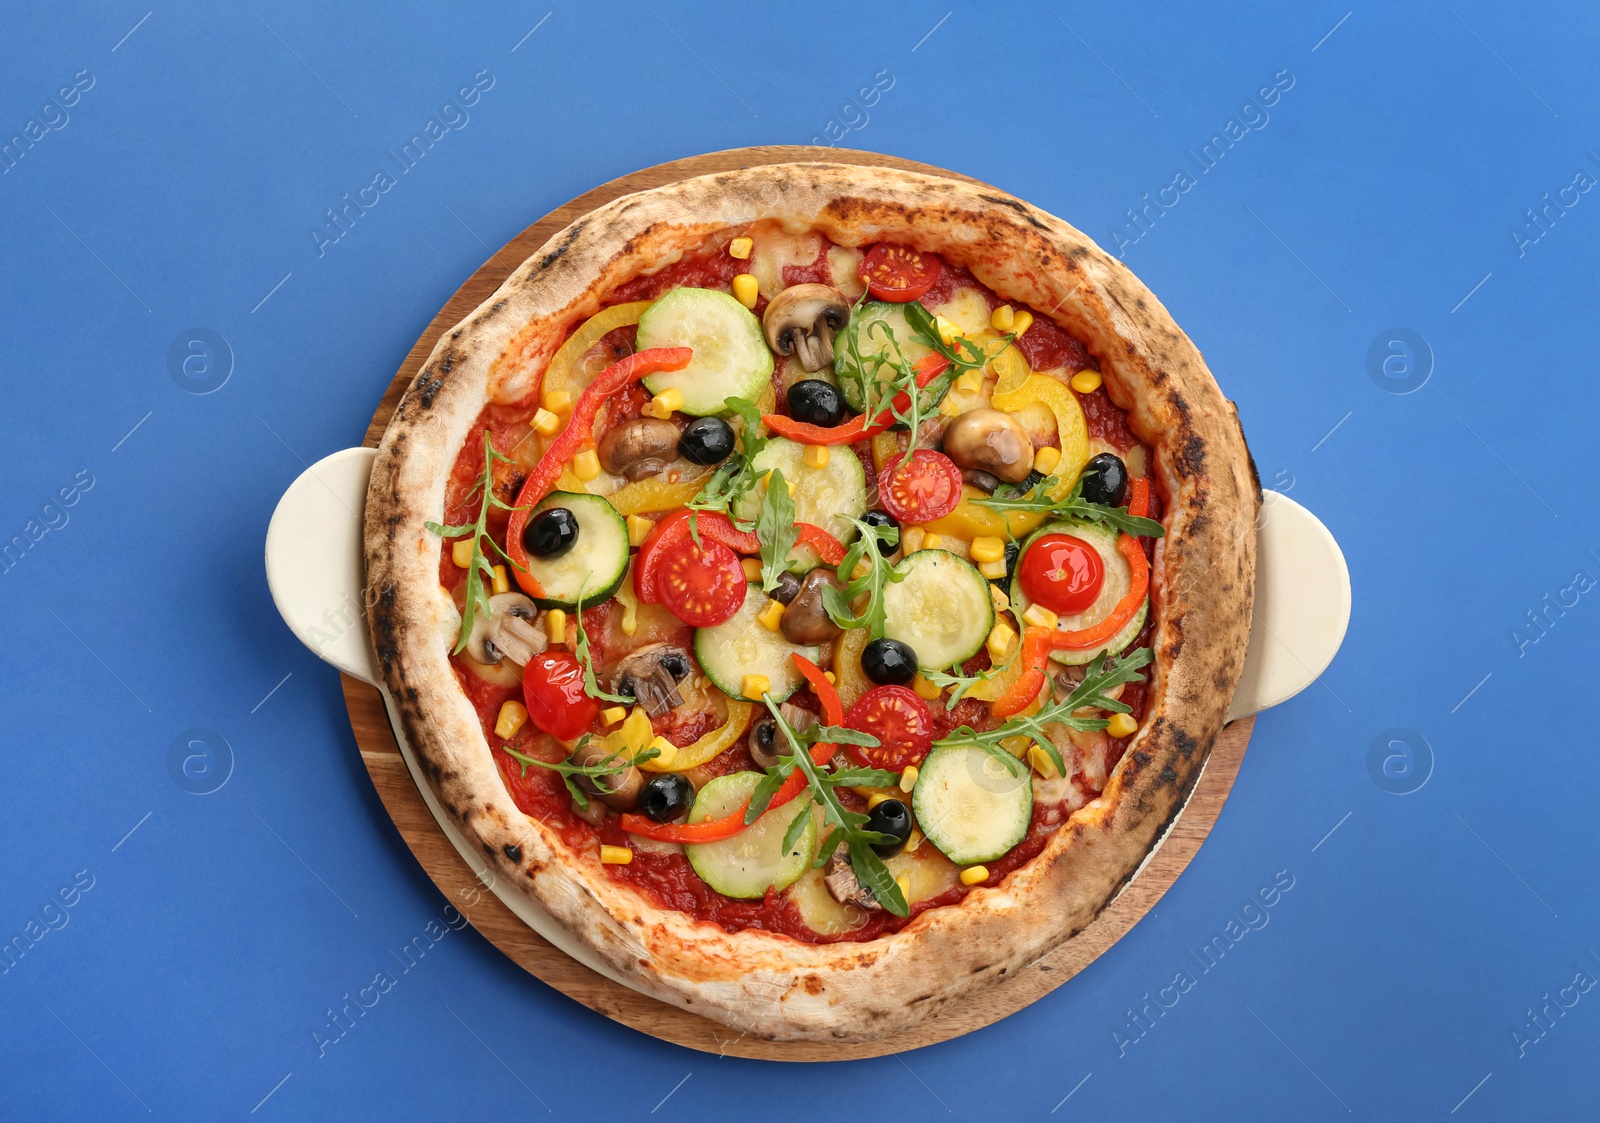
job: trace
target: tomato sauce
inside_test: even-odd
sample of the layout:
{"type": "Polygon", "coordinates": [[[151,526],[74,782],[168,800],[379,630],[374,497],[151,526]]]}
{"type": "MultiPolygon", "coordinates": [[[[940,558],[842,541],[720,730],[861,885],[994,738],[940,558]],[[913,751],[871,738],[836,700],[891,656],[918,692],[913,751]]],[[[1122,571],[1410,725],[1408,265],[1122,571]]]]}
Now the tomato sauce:
{"type": "MultiPolygon", "coordinates": [[[[863,925],[839,935],[823,935],[809,928],[788,896],[770,891],[762,900],[735,900],[716,892],[697,876],[680,849],[635,847],[631,864],[603,866],[608,876],[630,886],[664,907],[675,908],[731,932],[754,928],[812,943],[870,940],[900,930],[911,920],[874,909],[863,925]]],[[[520,685],[501,686],[482,680],[454,656],[458,683],[476,711],[509,794],[520,811],[551,826],[570,849],[594,853],[601,844],[625,846],[633,843],[611,815],[597,828],[578,816],[559,772],[518,761],[506,749],[552,764],[565,758],[563,745],[527,724],[509,742],[493,733],[503,703],[523,697],[520,685]]],[[[477,521],[484,456],[483,433],[488,431],[497,451],[510,455],[528,435],[534,403],[514,406],[488,406],[476,421],[454,465],[446,488],[445,519],[453,524],[477,521]]],[[[655,298],[680,285],[726,290],[749,263],[726,254],[724,237],[712,252],[693,256],[621,285],[611,293],[605,305],[655,298]]],[[[1034,370],[1100,369],[1079,340],[1037,312],[1032,327],[1016,344],[1034,370]]],[[[620,631],[621,604],[613,600],[585,609],[582,619],[594,666],[603,679],[635,644],[620,631]]],[[[1069,817],[1062,805],[1036,805],[1023,841],[1001,858],[986,864],[991,885],[1035,858],[1069,817]]],[[[1101,388],[1079,397],[1091,435],[1124,453],[1138,443],[1123,414],[1101,388]]],[[[997,725],[987,702],[966,698],[952,708],[937,699],[929,704],[936,740],[965,725],[982,732],[997,725]]],[[[721,718],[701,707],[653,720],[654,731],[682,747],[717,729],[721,718]]],[[[978,290],[992,309],[1004,302],[963,268],[947,264],[921,302],[931,307],[948,301],[960,287],[978,290]]],[[[757,768],[742,736],[728,749],[691,773],[698,786],[715,776],[757,768]]],[[[611,425],[640,416],[649,393],[634,384],[607,400],[604,424],[611,425]]],[[[827,240],[812,263],[782,268],[785,285],[830,282],[827,240]]],[[[511,504],[525,474],[511,462],[496,466],[495,494],[511,504]]],[[[633,351],[636,328],[626,326],[606,335],[599,345],[619,360],[633,351]]],[[[958,903],[971,889],[961,886],[912,906],[912,918],[932,908],[958,903]]],[[[440,565],[440,585],[454,592],[467,575],[444,549],[440,565]]],[[[1148,680],[1125,685],[1122,698],[1141,720],[1147,703],[1148,680]]],[[[876,475],[867,441],[849,447],[863,463],[869,495],[875,491],[876,475]]],[[[691,627],[651,636],[693,652],[691,627]]],[[[1111,739],[1105,764],[1108,772],[1121,760],[1132,738],[1111,739]]],[[[508,513],[491,508],[487,524],[498,542],[503,536],[508,513]]],[[[990,667],[988,653],[981,651],[962,668],[969,676],[990,667]]],[[[821,703],[808,690],[792,697],[791,703],[816,712],[821,703]]],[[[853,809],[865,809],[864,801],[852,791],[840,790],[840,800],[853,809]]],[[[1131,646],[1148,646],[1155,626],[1149,621],[1131,646]]],[[[1153,494],[1151,517],[1160,518],[1164,504],[1153,494]]],[[[1079,786],[1097,795],[1080,773],[1079,786]]]]}

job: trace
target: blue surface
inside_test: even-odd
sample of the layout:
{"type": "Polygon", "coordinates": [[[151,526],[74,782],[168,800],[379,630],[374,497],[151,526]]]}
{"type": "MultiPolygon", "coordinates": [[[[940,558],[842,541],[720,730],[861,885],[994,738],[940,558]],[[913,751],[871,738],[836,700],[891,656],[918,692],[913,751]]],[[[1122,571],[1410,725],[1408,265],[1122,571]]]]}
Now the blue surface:
{"type": "Polygon", "coordinates": [[[918,3],[886,15],[866,5],[498,8],[460,19],[437,5],[265,4],[7,13],[0,139],[34,126],[35,139],[0,161],[5,402],[0,420],[0,541],[25,540],[0,574],[5,716],[0,936],[37,939],[0,977],[0,1114],[10,1118],[462,1118],[490,1110],[527,1118],[817,1118],[860,1109],[894,1118],[1431,1118],[1591,1118],[1600,979],[1594,729],[1574,699],[1593,697],[1600,560],[1592,452],[1600,194],[1568,185],[1600,174],[1595,8],[1578,4],[1503,11],[1480,0],[1401,11],[1259,4],[1175,12],[1107,4],[997,14],[918,3]],[[705,150],[829,139],[950,167],[1003,186],[1115,245],[1196,341],[1239,409],[1264,479],[1315,510],[1345,546],[1356,592],[1348,640],[1320,685],[1261,717],[1236,787],[1208,842],[1153,915],[1075,981],[1001,1025],[916,1054],[818,1069],[706,1057],[619,1028],[527,977],[445,909],[384,815],[354,749],[335,674],[296,643],[273,612],[261,568],[263,532],[276,499],[306,463],[358,441],[378,396],[432,314],[492,250],[555,205],[625,171],[705,150]],[[310,230],[437,112],[451,130],[320,255],[310,230]],[[328,1016],[382,971],[394,980],[332,1045],[328,1016]],[[1117,224],[1186,169],[1193,182],[1139,230],[1117,224]],[[1248,933],[1208,972],[1191,955],[1232,924],[1248,933]],[[1233,120],[1236,139],[1210,171],[1190,157],[1233,120]],[[218,334],[212,357],[168,349],[197,325],[218,334]],[[396,955],[432,925],[444,938],[405,971],[396,955]],[[1565,187],[1569,203],[1517,239],[1511,232],[1565,187]],[[1270,107],[1242,106],[1276,76],[1287,88],[1270,107]],[[469,108],[440,108],[474,79],[488,87],[469,108]],[[851,94],[891,76],[893,85],[865,110],[851,94]]]}

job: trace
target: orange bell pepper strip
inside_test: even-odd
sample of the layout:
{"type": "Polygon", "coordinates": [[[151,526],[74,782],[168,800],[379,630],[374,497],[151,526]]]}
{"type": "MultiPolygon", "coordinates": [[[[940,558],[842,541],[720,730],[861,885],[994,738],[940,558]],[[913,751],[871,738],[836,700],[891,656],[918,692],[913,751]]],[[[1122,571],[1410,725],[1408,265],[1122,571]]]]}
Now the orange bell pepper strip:
{"type": "Polygon", "coordinates": [[[798,541],[813,548],[825,563],[831,566],[838,566],[843,559],[846,551],[844,546],[839,540],[822,528],[810,523],[799,522],[795,524],[798,531],[798,541]]]}
{"type": "MultiPolygon", "coordinates": [[[[623,831],[653,840],[686,844],[709,843],[732,837],[746,828],[744,818],[749,805],[747,801],[734,812],[717,819],[690,824],[661,824],[637,814],[622,814],[620,824],[623,831]]],[[[833,685],[817,665],[795,653],[792,658],[796,667],[808,681],[822,704],[825,719],[829,725],[841,725],[844,717],[842,703],[833,685]]],[[[804,771],[797,767],[774,794],[768,806],[767,812],[791,801],[805,789],[808,780],[804,771]]],[[[836,745],[824,742],[811,746],[810,753],[813,763],[819,767],[826,764],[836,750],[836,745]]]]}
{"type": "Polygon", "coordinates": [[[996,718],[1007,719],[1023,710],[1036,699],[1048,680],[1048,658],[1051,645],[1052,629],[1030,626],[1025,629],[1022,651],[1017,657],[1022,660],[1024,671],[1014,684],[992,703],[992,712],[996,718]]]}
{"type": "MultiPolygon", "coordinates": [[[[785,415],[766,414],[761,418],[770,431],[802,444],[823,445],[852,444],[886,431],[894,422],[894,408],[904,412],[910,405],[909,396],[903,392],[895,396],[892,409],[884,409],[870,423],[864,413],[838,426],[824,427],[798,421],[785,415]]],[[[916,385],[923,389],[948,368],[950,362],[942,356],[930,355],[919,361],[916,370],[916,385]]]]}
{"type": "Polygon", "coordinates": [[[1140,477],[1129,480],[1129,500],[1127,508],[1129,514],[1136,517],[1148,517],[1150,494],[1150,482],[1148,478],[1140,477]]]}
{"type": "Polygon", "coordinates": [[[574,404],[567,426],[551,444],[520,490],[506,531],[506,552],[511,560],[516,580],[526,593],[536,597],[543,595],[543,589],[527,570],[527,555],[522,542],[522,534],[532,509],[554,489],[564,467],[592,438],[593,422],[603,401],[611,394],[651,373],[681,370],[691,361],[693,353],[690,348],[654,348],[637,352],[608,367],[585,389],[574,404]]]}
{"type": "MultiPolygon", "coordinates": [[[[1101,645],[1112,639],[1132,620],[1148,593],[1149,581],[1149,566],[1143,550],[1136,538],[1125,534],[1118,537],[1117,548],[1130,568],[1130,589],[1104,621],[1087,629],[1057,632],[1051,638],[1051,646],[1056,649],[1081,650],[1101,645]]],[[[1150,482],[1146,477],[1129,480],[1128,514],[1139,517],[1147,517],[1150,504],[1150,482]]]]}

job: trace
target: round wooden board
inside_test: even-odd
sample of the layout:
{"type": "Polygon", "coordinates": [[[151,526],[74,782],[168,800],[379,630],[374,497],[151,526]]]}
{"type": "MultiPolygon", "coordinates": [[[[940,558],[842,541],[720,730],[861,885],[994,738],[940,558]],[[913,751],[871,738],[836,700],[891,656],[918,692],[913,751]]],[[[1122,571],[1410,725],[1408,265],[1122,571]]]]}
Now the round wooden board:
{"type": "MultiPolygon", "coordinates": [[[[356,679],[341,675],[350,720],[364,762],[379,795],[402,836],[428,875],[485,938],[527,971],[582,1004],[618,1022],[661,1039],[705,1052],[784,1061],[848,1060],[897,1053],[942,1042],[996,1022],[1041,998],[1098,958],[1152,908],[1191,860],[1216,820],[1236,778],[1253,726],[1253,717],[1234,722],[1220,734],[1197,788],[1155,855],[1122,894],[1079,935],[1047,957],[986,992],[966,998],[900,1035],[865,1043],[770,1042],[746,1038],[724,1026],[639,993],[595,973],[546,942],[480,884],[429,812],[403,759],[378,690],[356,679]]],[[[415,343],[378,406],[363,443],[376,448],[400,397],[443,332],[460,322],[556,231],[587,212],[622,195],[703,174],[760,165],[809,160],[894,167],[977,182],[939,168],[875,153],[793,146],[771,146],[715,152],[647,168],[597,187],[543,217],[499,250],[460,287],[415,343]]]]}

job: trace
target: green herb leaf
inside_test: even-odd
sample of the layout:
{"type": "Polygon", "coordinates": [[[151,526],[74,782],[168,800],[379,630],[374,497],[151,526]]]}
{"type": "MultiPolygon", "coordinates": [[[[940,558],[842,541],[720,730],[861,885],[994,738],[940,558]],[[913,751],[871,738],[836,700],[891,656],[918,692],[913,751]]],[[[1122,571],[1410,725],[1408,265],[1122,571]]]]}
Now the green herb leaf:
{"type": "Polygon", "coordinates": [[[1165,533],[1165,527],[1158,521],[1129,514],[1126,507],[1114,508],[1090,502],[1081,498],[1083,480],[1093,472],[1084,472],[1075,482],[1069,494],[1058,500],[1051,496],[1063,481],[1060,477],[1052,476],[1041,481],[1024,496],[996,496],[974,500],[975,504],[987,507],[997,512],[1021,511],[1042,513],[1049,517],[1100,523],[1114,530],[1136,537],[1161,538],[1165,533]]]}
{"type": "MultiPolygon", "coordinates": [[[[658,757],[660,751],[650,746],[630,756],[616,750],[592,764],[574,765],[570,759],[554,763],[539,760],[521,753],[506,744],[500,747],[521,764],[526,777],[526,767],[535,766],[561,774],[570,791],[574,789],[573,777],[582,776],[593,780],[598,787],[607,792],[611,790],[606,780],[613,775],[658,757]]],[[[584,747],[592,738],[586,734],[573,749],[574,754],[584,747]]]]}
{"type": "Polygon", "coordinates": [[[803,832],[807,822],[811,817],[811,808],[814,802],[809,798],[803,798],[793,801],[801,806],[801,812],[795,815],[785,833],[782,852],[786,855],[793,853],[800,836],[803,832]]]}
{"type": "Polygon", "coordinates": [[[886,910],[899,917],[909,916],[909,907],[899,886],[883,861],[872,849],[870,843],[859,839],[851,839],[849,845],[849,853],[852,868],[860,882],[886,910]]]}
{"type": "Polygon", "coordinates": [[[519,509],[499,499],[494,493],[493,469],[496,462],[511,459],[494,449],[487,427],[484,432],[484,468],[476,486],[469,495],[477,494],[481,497],[478,519],[473,524],[444,525],[431,521],[424,523],[426,529],[444,539],[472,536],[472,553],[468,564],[461,623],[453,653],[458,653],[465,648],[472,632],[476,614],[480,610],[486,617],[490,615],[489,594],[484,583],[486,577],[492,580],[493,566],[488,557],[490,550],[502,557],[508,566],[524,573],[526,569],[513,561],[488,530],[488,517],[490,509],[513,511],[519,509]]]}
{"type": "Polygon", "coordinates": [[[905,574],[896,572],[887,560],[883,551],[886,546],[890,551],[898,540],[898,531],[890,527],[874,527],[856,519],[850,519],[861,532],[847,551],[837,570],[842,579],[853,574],[864,560],[867,567],[860,577],[849,577],[841,589],[826,585],[823,590],[823,605],[834,623],[845,630],[866,627],[872,639],[882,638],[886,622],[886,610],[883,593],[888,584],[902,581],[905,574]],[[864,595],[868,598],[859,615],[852,610],[852,603],[864,595]]]}
{"type": "Polygon", "coordinates": [[[787,566],[790,552],[798,538],[798,529],[795,524],[796,506],[780,469],[774,468],[768,481],[755,531],[761,545],[762,573],[762,592],[770,593],[778,587],[779,581],[787,566]]]}
{"type": "Polygon", "coordinates": [[[763,775],[752,792],[744,819],[746,826],[754,823],[767,809],[773,797],[792,772],[795,766],[792,757],[780,757],[777,766],[763,775]]]}
{"type": "Polygon", "coordinates": [[[574,630],[574,654],[582,669],[585,692],[590,697],[619,704],[631,704],[637,701],[634,697],[610,693],[600,687],[592,664],[589,641],[582,623],[583,603],[583,594],[586,587],[586,582],[580,589],[574,611],[569,618],[574,630]]]}

